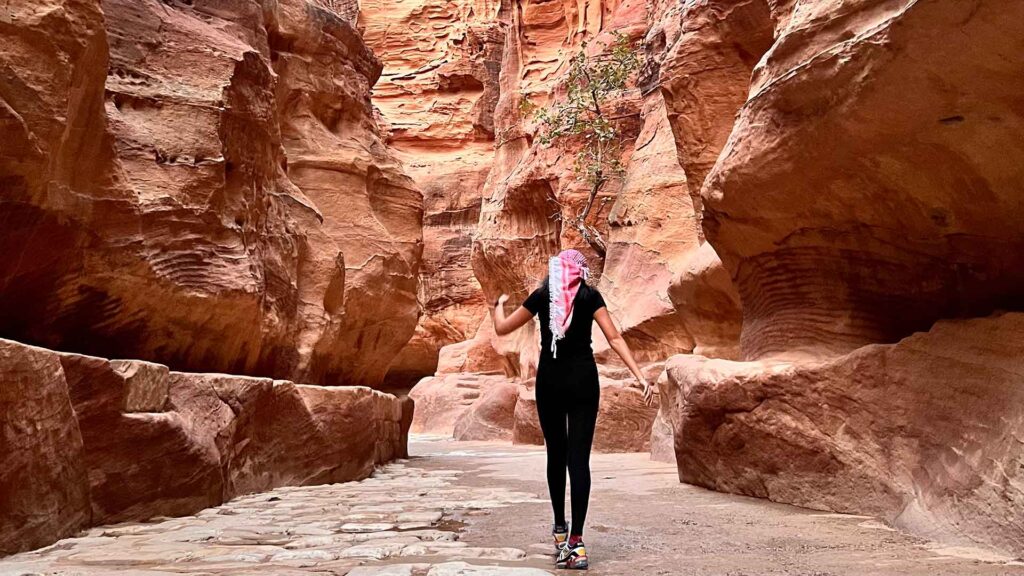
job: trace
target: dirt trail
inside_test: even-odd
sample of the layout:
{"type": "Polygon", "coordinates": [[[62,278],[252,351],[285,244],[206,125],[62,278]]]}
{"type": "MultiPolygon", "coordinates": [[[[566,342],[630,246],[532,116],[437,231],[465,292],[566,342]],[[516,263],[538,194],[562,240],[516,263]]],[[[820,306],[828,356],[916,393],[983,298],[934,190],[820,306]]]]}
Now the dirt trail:
{"type": "MultiPolygon", "coordinates": [[[[193,516],[98,528],[45,549],[0,560],[0,575],[33,574],[151,576],[175,574],[227,575],[438,576],[540,576],[555,572],[549,552],[549,511],[543,479],[544,454],[539,448],[477,443],[457,443],[419,437],[412,445],[413,459],[387,466],[364,482],[324,486],[290,488],[244,497],[193,516]]],[[[987,575],[1024,574],[1024,566],[975,550],[942,548],[891,530],[871,518],[820,513],[679,485],[672,465],[650,462],[644,454],[594,455],[594,492],[586,539],[593,565],[589,573],[599,575],[912,575],[987,575]]]]}

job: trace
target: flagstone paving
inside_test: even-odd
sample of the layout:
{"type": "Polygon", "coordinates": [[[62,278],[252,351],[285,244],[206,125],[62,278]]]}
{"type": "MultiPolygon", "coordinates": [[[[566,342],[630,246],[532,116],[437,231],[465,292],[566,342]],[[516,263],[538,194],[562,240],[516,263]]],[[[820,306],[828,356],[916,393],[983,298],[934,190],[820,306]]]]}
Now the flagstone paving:
{"type": "MultiPolygon", "coordinates": [[[[242,497],[191,516],[96,528],[44,549],[0,559],[0,575],[165,575],[482,576],[541,576],[555,573],[548,536],[550,517],[543,480],[544,456],[538,448],[479,443],[456,443],[423,437],[412,444],[413,458],[383,467],[370,479],[346,484],[288,488],[242,497]]],[[[593,574],[767,575],[979,575],[1024,574],[1023,565],[981,550],[936,545],[901,534],[870,518],[821,513],[679,485],[672,465],[650,462],[645,454],[595,455],[593,502],[587,532],[593,574]]]]}

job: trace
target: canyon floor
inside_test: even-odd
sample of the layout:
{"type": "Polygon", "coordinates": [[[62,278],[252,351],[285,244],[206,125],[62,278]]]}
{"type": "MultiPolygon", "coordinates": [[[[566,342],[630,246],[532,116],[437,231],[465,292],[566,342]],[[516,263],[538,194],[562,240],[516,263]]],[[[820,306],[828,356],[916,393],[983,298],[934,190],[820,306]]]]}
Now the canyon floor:
{"type": "MultiPolygon", "coordinates": [[[[544,456],[541,448],[418,437],[411,444],[412,458],[381,468],[372,478],[359,482],[321,486],[286,488],[240,498],[192,516],[100,527],[44,549],[0,559],[0,575],[127,575],[150,576],[176,574],[228,575],[445,576],[538,576],[555,573],[549,553],[549,510],[543,478],[544,456]]],[[[594,489],[586,539],[593,564],[589,573],[600,575],[923,575],[983,575],[1024,574],[1024,565],[971,549],[944,547],[888,529],[873,518],[823,513],[700,489],[678,483],[673,465],[651,462],[646,454],[602,454],[593,456],[594,489]]]]}

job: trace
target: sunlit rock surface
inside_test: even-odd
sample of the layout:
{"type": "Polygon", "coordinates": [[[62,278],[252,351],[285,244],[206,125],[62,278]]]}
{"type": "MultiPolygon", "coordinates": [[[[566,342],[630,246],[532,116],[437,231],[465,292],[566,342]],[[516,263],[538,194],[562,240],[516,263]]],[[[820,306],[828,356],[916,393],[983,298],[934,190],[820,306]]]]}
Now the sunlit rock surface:
{"type": "Polygon", "coordinates": [[[60,349],[112,357],[143,358],[190,370],[212,370],[335,384],[380,384],[389,362],[414,332],[421,237],[421,194],[378,137],[368,96],[381,67],[350,24],[330,10],[304,0],[281,0],[263,4],[99,0],[18,1],[4,7],[5,46],[0,53],[7,75],[0,133],[8,144],[0,152],[2,221],[0,273],[0,334],[60,349]]]}
{"type": "Polygon", "coordinates": [[[367,477],[375,466],[406,455],[406,405],[393,396],[363,387],[326,387],[299,385],[291,382],[223,375],[171,372],[162,365],[59,353],[0,339],[0,408],[5,421],[0,496],[5,504],[0,513],[0,552],[10,552],[42,546],[90,525],[189,514],[240,495],[287,485],[334,483],[367,477]],[[146,406],[136,404],[140,393],[151,400],[146,406]]]}
{"type": "Polygon", "coordinates": [[[388,386],[409,388],[421,378],[436,372],[438,352],[443,346],[471,338],[486,312],[480,287],[469,264],[471,238],[479,219],[482,190],[494,157],[494,110],[499,91],[498,80],[505,35],[498,18],[499,4],[488,0],[460,0],[453,2],[421,0],[400,3],[372,0],[359,4],[359,24],[366,42],[380,59],[385,70],[373,90],[373,100],[390,147],[401,159],[423,193],[424,249],[418,297],[423,313],[412,340],[390,367],[388,386]]]}

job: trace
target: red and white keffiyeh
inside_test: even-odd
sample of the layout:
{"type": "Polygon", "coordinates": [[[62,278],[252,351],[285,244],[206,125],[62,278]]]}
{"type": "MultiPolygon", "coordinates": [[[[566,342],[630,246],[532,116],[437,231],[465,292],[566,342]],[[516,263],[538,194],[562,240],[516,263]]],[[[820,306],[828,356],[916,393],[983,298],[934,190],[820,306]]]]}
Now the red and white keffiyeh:
{"type": "Polygon", "coordinates": [[[589,270],[584,255],[577,250],[568,249],[549,259],[549,286],[550,311],[549,327],[552,334],[551,350],[554,357],[557,357],[557,342],[563,338],[572,320],[574,301],[576,295],[582,282],[589,277],[589,270]]]}

